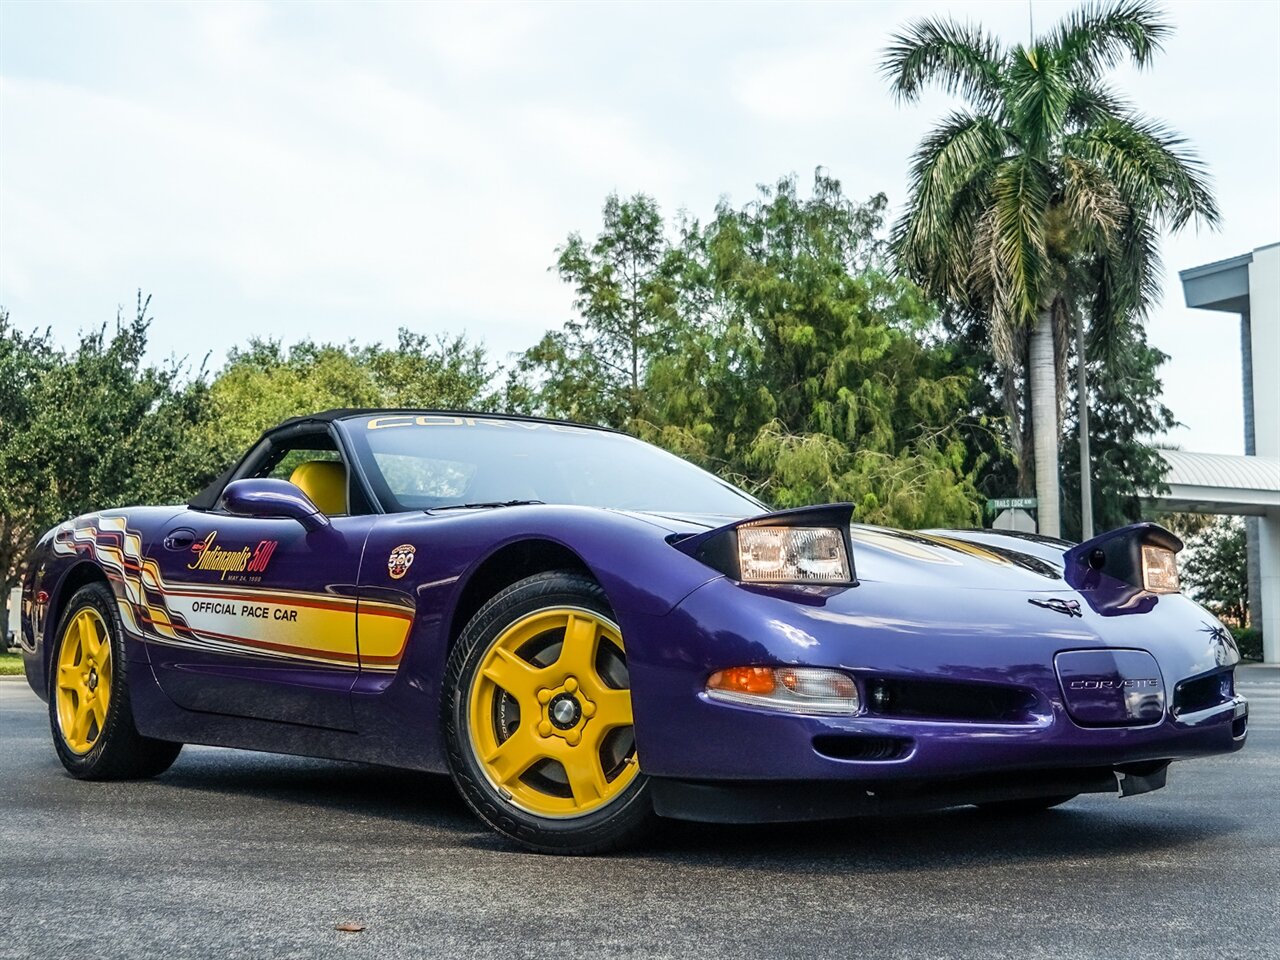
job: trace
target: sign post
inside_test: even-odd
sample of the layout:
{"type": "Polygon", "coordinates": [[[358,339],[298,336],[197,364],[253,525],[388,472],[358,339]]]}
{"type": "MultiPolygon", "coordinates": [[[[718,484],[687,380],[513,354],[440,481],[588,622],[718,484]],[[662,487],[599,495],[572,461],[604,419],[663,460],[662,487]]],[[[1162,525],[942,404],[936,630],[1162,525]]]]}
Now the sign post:
{"type": "Polygon", "coordinates": [[[1036,509],[1039,501],[1034,496],[1025,498],[1004,498],[988,499],[986,503],[988,511],[993,513],[1006,509],[1036,509]]]}

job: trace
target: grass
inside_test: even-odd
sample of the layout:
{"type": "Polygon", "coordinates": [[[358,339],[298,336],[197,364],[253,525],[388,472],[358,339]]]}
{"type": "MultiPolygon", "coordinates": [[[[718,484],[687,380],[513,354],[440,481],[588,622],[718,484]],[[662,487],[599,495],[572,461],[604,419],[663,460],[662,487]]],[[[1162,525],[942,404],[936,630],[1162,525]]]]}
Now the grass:
{"type": "Polygon", "coordinates": [[[0,676],[11,675],[20,676],[24,674],[22,656],[16,652],[12,652],[0,651],[0,676]]]}

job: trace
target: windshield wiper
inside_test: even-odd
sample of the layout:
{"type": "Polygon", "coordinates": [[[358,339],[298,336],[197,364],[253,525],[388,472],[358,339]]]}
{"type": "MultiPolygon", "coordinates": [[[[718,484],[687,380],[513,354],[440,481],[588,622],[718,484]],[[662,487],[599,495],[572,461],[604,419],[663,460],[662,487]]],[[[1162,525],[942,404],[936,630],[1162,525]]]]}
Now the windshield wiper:
{"type": "Polygon", "coordinates": [[[426,512],[431,512],[443,510],[468,509],[496,508],[527,505],[544,504],[545,501],[534,499],[514,499],[506,501],[492,501],[446,505],[426,508],[426,512]]]}

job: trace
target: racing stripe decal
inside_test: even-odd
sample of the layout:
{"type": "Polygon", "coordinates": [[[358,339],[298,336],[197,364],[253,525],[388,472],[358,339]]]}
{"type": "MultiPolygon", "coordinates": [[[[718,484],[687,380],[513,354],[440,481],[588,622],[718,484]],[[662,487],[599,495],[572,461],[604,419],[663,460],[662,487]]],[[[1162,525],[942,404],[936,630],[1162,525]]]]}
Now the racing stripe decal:
{"type": "Polygon", "coordinates": [[[141,536],[127,529],[125,517],[97,514],[63,524],[54,536],[53,551],[62,556],[78,555],[94,560],[105,572],[117,598],[121,619],[126,631],[143,641],[209,652],[297,661],[342,668],[394,672],[401,661],[414,615],[412,608],[392,603],[326,593],[237,586],[220,583],[167,585],[156,561],[144,557],[141,536]],[[356,644],[346,641],[354,624],[356,644]]]}

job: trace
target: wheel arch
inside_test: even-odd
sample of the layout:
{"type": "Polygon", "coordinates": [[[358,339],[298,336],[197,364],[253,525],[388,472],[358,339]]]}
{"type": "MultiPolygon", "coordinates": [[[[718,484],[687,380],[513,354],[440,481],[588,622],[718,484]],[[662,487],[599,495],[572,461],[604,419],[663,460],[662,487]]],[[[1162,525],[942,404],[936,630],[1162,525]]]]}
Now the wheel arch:
{"type": "Polygon", "coordinates": [[[452,648],[467,624],[486,602],[508,586],[533,575],[558,570],[566,570],[584,574],[599,583],[599,579],[578,553],[561,543],[540,537],[529,537],[505,544],[481,561],[467,577],[456,602],[449,622],[447,650],[452,648]]]}
{"type": "Polygon", "coordinates": [[[68,603],[78,590],[91,583],[99,583],[111,587],[105,571],[94,560],[80,559],[70,566],[60,579],[55,589],[51,593],[41,626],[42,666],[47,680],[56,637],[56,631],[68,603]]]}

